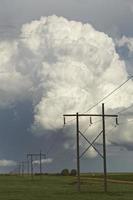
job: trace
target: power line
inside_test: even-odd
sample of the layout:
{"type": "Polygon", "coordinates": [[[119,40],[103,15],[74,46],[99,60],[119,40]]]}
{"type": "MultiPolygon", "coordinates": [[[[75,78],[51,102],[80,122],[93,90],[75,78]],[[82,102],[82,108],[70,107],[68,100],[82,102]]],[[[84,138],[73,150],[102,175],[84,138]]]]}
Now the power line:
{"type": "Polygon", "coordinates": [[[128,121],[119,123],[120,125],[123,124],[133,123],[133,120],[128,121]]]}
{"type": "Polygon", "coordinates": [[[86,111],[83,113],[86,113],[93,109],[95,107],[104,100],[110,96],[124,85],[131,79],[133,78],[133,76],[130,76],[129,78],[116,88],[104,97],[98,102],[91,107],[86,111]]]}
{"type": "MultiPolygon", "coordinates": [[[[132,108],[133,106],[133,104],[128,107],[123,109],[116,113],[118,115],[123,115],[120,113],[122,113],[132,108]]],[[[119,123],[119,125],[122,124],[124,123],[119,123]]],[[[130,122],[129,120],[128,124],[130,122]]],[[[132,120],[131,119],[131,121],[132,121],[132,120]]],[[[126,123],[127,123],[127,122],[126,121],[126,123]]]]}
{"type": "MultiPolygon", "coordinates": [[[[124,85],[132,78],[132,76],[129,78],[116,88],[103,98],[98,102],[95,104],[85,112],[83,113],[85,113],[91,110],[104,100],[110,96],[124,85]]],[[[57,135],[54,140],[52,144],[49,149],[48,148],[47,154],[52,150],[56,143],[55,141],[57,140],[59,135],[57,133],[57,135]]],[[[121,113],[130,108],[131,106],[130,107],[123,110],[117,113],[121,113]]],[[[74,121],[76,119],[74,118],[68,121],[67,122],[67,123],[70,122],[74,121]]],[[[84,133],[88,130],[90,126],[89,126],[84,130],[83,134],[84,133]]],[[[114,128],[110,128],[112,129],[107,132],[107,133],[111,132],[115,127],[112,127],[114,128]]],[[[98,122],[102,120],[99,120],[93,123],[94,124],[98,122]]],[[[62,130],[62,132],[64,128],[63,126],[62,130]]]]}
{"type": "MultiPolygon", "coordinates": [[[[130,76],[129,78],[116,88],[108,94],[98,102],[91,107],[85,112],[83,113],[86,113],[91,110],[99,104],[104,100],[110,96],[124,85],[130,80],[133,76],[130,76]]],[[[52,144],[49,149],[48,148],[47,154],[52,150],[56,143],[55,141],[57,140],[59,135],[57,133],[57,135],[54,140],[52,144]]],[[[68,123],[73,121],[77,118],[74,118],[68,121],[66,122],[68,123]]],[[[88,128],[84,130],[84,133],[88,130],[90,126],[88,127],[86,127],[88,128]]],[[[119,112],[118,113],[124,112],[124,111],[128,109],[125,109],[119,112]]],[[[108,133],[112,131],[113,128],[114,130],[114,127],[108,132],[108,133]]],[[[102,120],[97,120],[99,121],[93,122],[96,123],[100,121],[102,120]]],[[[62,130],[62,132],[64,128],[63,126],[62,130]]]]}
{"type": "Polygon", "coordinates": [[[133,107],[133,105],[130,105],[130,106],[118,112],[117,114],[120,114],[128,110],[133,107]]]}
{"type": "MultiPolygon", "coordinates": [[[[102,101],[108,98],[108,97],[112,95],[112,94],[118,90],[123,86],[131,79],[133,78],[133,76],[129,76],[129,78],[117,87],[105,96],[99,101],[87,110],[83,113],[85,113],[89,112],[91,110],[101,103],[102,102],[104,102],[102,101]]],[[[75,120],[77,118],[74,118],[66,122],[66,124],[75,120]]]]}

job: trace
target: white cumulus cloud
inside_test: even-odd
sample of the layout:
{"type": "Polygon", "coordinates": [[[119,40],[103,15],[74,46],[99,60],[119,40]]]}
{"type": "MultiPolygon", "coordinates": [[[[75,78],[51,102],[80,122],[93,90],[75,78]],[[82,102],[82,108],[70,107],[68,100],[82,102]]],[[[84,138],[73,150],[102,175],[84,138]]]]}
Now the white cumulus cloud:
{"type": "Polygon", "coordinates": [[[117,40],[116,43],[118,46],[119,47],[127,46],[129,50],[129,51],[133,52],[133,38],[132,37],[128,37],[124,36],[123,37],[117,40]]]}
{"type": "MultiPolygon", "coordinates": [[[[46,159],[42,159],[41,162],[43,164],[49,164],[53,162],[53,159],[52,158],[48,158],[46,159]]],[[[32,164],[36,164],[39,165],[40,164],[40,160],[36,160],[32,162],[34,163],[32,164]]]]}
{"type": "MultiPolygon", "coordinates": [[[[69,113],[84,112],[91,106],[110,92],[127,79],[128,75],[124,61],[121,60],[116,52],[114,41],[107,35],[94,29],[90,24],[84,24],[74,21],[69,21],[62,17],[51,16],[47,17],[43,17],[39,20],[34,21],[23,25],[19,39],[12,42],[6,41],[0,41],[0,92],[0,105],[8,105],[24,99],[31,99],[34,107],[34,122],[32,126],[34,131],[47,129],[51,130],[60,129],[62,126],[62,120],[61,116],[65,113],[69,113]]],[[[113,96],[113,100],[106,105],[106,110],[110,109],[125,108],[129,106],[133,100],[132,80],[130,80],[127,86],[123,88],[119,94],[113,96]]],[[[128,128],[119,136],[125,138],[125,132],[132,141],[131,133],[128,134],[128,128]]],[[[85,127],[89,121],[84,119],[82,123],[85,127]]],[[[88,135],[91,139],[94,134],[95,130],[88,135]]],[[[96,107],[95,112],[99,111],[96,107]]]]}
{"type": "Polygon", "coordinates": [[[3,159],[4,160],[0,160],[0,167],[9,167],[17,165],[16,164],[16,162],[11,160],[7,160],[3,159]]]}

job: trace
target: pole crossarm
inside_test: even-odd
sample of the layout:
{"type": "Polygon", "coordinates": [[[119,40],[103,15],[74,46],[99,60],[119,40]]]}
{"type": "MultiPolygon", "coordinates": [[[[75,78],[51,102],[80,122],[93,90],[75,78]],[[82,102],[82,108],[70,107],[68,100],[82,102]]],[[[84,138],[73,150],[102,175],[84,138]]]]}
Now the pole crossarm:
{"type": "MultiPolygon", "coordinates": [[[[40,156],[39,152],[38,154],[27,154],[27,157],[36,156],[40,156]]],[[[41,154],[41,156],[46,158],[46,154],[41,154]]]]}
{"type": "MultiPolygon", "coordinates": [[[[95,117],[103,117],[103,115],[101,114],[78,114],[79,117],[84,117],[89,116],[92,117],[90,116],[95,117]]],[[[67,117],[76,117],[76,114],[65,114],[62,116],[67,117]]],[[[113,117],[117,118],[119,116],[117,115],[113,115],[105,114],[104,117],[113,117]]]]}
{"type": "MultiPolygon", "coordinates": [[[[80,155],[80,160],[82,157],[90,148],[95,142],[103,132],[102,130],[95,138],[91,143],[86,149],[87,150],[83,150],[85,151],[80,155]]],[[[103,157],[102,153],[100,156],[102,157],[103,159],[103,157]],[[102,156],[101,156],[101,155],[102,155],[102,156]]]]}

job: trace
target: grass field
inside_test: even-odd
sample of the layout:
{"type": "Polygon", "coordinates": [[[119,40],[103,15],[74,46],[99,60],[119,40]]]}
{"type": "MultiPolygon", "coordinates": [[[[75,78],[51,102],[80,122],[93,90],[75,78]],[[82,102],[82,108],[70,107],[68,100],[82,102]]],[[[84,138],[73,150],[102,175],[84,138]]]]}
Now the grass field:
{"type": "Polygon", "coordinates": [[[76,189],[76,177],[49,176],[43,176],[40,180],[40,176],[35,176],[32,181],[31,177],[23,176],[25,177],[13,176],[6,176],[0,175],[0,200],[133,200],[133,185],[131,182],[133,179],[133,174],[110,174],[108,179],[117,180],[121,180],[130,181],[130,185],[127,183],[114,183],[108,182],[108,192],[105,194],[103,191],[103,187],[102,176],[99,174],[92,175],[90,174],[84,174],[81,178],[81,191],[79,194],[76,189]]]}

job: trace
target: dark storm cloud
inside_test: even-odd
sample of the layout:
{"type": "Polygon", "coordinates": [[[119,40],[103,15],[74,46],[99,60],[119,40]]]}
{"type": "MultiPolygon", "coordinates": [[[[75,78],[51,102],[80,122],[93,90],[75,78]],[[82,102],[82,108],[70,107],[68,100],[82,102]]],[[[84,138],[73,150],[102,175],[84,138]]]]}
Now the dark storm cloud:
{"type": "MultiPolygon", "coordinates": [[[[70,168],[70,169],[75,167],[75,161],[74,163],[75,155],[75,150],[70,150],[64,149],[64,141],[69,140],[70,140],[61,130],[57,130],[53,136],[52,132],[51,132],[40,137],[41,136],[36,136],[31,133],[31,124],[33,121],[33,109],[31,103],[32,102],[22,102],[24,103],[19,103],[14,106],[7,109],[0,109],[0,160],[6,159],[7,160],[12,160],[16,162],[26,160],[26,157],[27,153],[39,153],[40,149],[44,153],[46,153],[46,157],[48,158],[52,158],[53,162],[44,166],[44,172],[49,171],[61,171],[61,169],[66,167],[70,168]]],[[[15,166],[8,167],[4,167],[0,166],[0,172],[7,172],[11,171],[17,167],[15,166]]],[[[35,169],[38,170],[37,166],[35,169]]],[[[75,143],[75,141],[72,142],[75,143]]]]}

